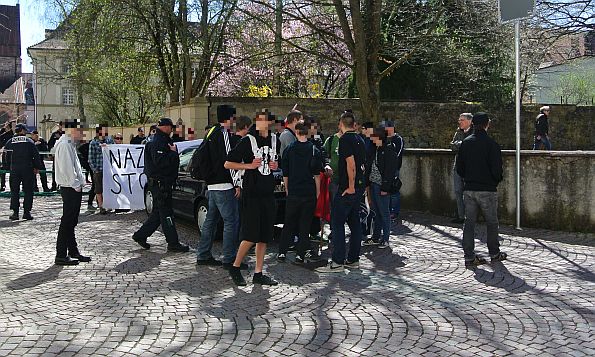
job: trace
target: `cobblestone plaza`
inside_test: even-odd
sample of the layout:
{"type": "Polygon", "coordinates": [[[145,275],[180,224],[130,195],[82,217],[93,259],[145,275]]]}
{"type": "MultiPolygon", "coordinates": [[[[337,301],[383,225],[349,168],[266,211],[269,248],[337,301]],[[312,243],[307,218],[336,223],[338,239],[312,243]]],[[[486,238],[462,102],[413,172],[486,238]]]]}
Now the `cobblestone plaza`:
{"type": "MultiPolygon", "coordinates": [[[[195,255],[166,253],[166,244],[160,232],[150,238],[151,251],[141,250],[130,238],[146,216],[141,212],[100,215],[82,215],[77,231],[79,248],[94,260],[74,267],[54,267],[55,241],[61,213],[60,197],[35,198],[33,214],[35,221],[8,221],[8,199],[0,198],[0,240],[2,247],[0,258],[0,355],[55,355],[158,356],[177,355],[210,356],[441,356],[453,355],[484,356],[530,355],[549,356],[595,356],[595,239],[594,235],[527,229],[519,232],[509,227],[501,227],[502,250],[509,254],[508,262],[484,265],[473,272],[464,268],[460,243],[462,228],[450,224],[447,218],[406,212],[402,225],[395,227],[391,240],[392,249],[362,248],[361,270],[323,276],[313,271],[315,266],[299,267],[289,263],[277,263],[274,256],[275,246],[269,247],[265,269],[281,283],[275,287],[249,286],[237,289],[223,268],[196,267],[195,255]]],[[[181,240],[195,247],[199,232],[189,223],[177,222],[181,240]]],[[[482,239],[486,228],[480,226],[477,233],[482,239]]],[[[485,253],[485,244],[478,244],[479,251],[485,253]]],[[[217,242],[215,252],[221,251],[217,242]]]]}

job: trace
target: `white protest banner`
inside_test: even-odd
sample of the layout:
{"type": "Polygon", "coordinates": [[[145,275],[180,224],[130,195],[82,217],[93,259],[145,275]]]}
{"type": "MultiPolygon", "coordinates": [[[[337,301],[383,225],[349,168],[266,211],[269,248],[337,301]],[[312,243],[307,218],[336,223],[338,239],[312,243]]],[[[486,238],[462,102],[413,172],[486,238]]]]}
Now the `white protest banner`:
{"type": "Polygon", "coordinates": [[[178,153],[181,153],[186,149],[190,147],[198,147],[201,143],[204,140],[202,139],[196,139],[198,140],[187,141],[177,142],[176,145],[178,153]]]}
{"type": "Polygon", "coordinates": [[[103,207],[107,209],[125,209],[140,210],[145,208],[144,197],[144,190],[147,180],[146,176],[143,172],[144,166],[144,157],[145,145],[118,145],[114,144],[102,147],[103,161],[103,207]]]}

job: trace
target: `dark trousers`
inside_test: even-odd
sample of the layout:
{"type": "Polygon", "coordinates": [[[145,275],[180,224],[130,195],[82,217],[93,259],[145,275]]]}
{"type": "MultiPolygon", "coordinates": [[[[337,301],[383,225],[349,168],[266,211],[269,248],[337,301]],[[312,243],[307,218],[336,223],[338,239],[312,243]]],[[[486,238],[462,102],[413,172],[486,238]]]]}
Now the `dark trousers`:
{"type": "Polygon", "coordinates": [[[11,200],[10,209],[14,211],[18,212],[20,207],[20,187],[22,183],[24,195],[24,201],[23,206],[25,212],[30,212],[32,208],[33,198],[33,183],[35,176],[32,168],[28,169],[16,170],[11,171],[9,179],[11,194],[11,200]]]}
{"type": "Polygon", "coordinates": [[[309,235],[316,204],[316,197],[302,197],[288,196],[286,200],[284,225],[279,246],[279,253],[286,254],[290,244],[293,240],[294,232],[298,231],[297,255],[302,256],[310,249],[309,235]]]}
{"type": "MultiPolygon", "coordinates": [[[[0,176],[0,188],[5,189],[6,185],[6,175],[5,173],[1,173],[0,176]]],[[[0,168],[0,170],[3,170],[3,168],[0,168]]]]}
{"type": "Polygon", "coordinates": [[[88,199],[87,204],[90,205],[92,204],[94,200],[96,195],[95,190],[95,181],[92,174],[91,177],[91,187],[89,191],[88,199]]]}
{"type": "Polygon", "coordinates": [[[58,232],[56,248],[56,258],[64,258],[68,255],[72,256],[79,254],[75,237],[75,228],[78,223],[82,197],[82,191],[78,193],[75,189],[68,187],[61,187],[60,192],[63,203],[63,212],[58,232]]]}
{"type": "MultiPolygon", "coordinates": [[[[49,188],[47,182],[47,174],[44,172],[40,172],[39,174],[42,187],[44,191],[49,191],[49,188]]],[[[37,180],[35,176],[34,181],[34,190],[37,191],[38,191],[38,189],[37,180]]],[[[44,165],[43,170],[44,171],[46,170],[45,165],[42,160],[42,164],[44,165]]]]}
{"type": "Polygon", "coordinates": [[[161,187],[156,183],[149,182],[148,185],[148,189],[151,190],[154,202],[153,211],[138,231],[134,235],[135,238],[145,241],[150,236],[161,226],[168,245],[177,245],[179,242],[177,231],[175,225],[172,203],[172,190],[171,186],[167,187],[163,185],[161,187]]]}
{"type": "Polygon", "coordinates": [[[362,189],[358,189],[355,194],[343,196],[340,189],[333,199],[333,207],[331,213],[331,225],[333,234],[332,239],[333,248],[332,259],[336,264],[343,264],[346,258],[345,223],[347,223],[351,232],[349,243],[349,250],[347,256],[347,261],[352,262],[359,261],[359,257],[361,248],[362,234],[362,228],[360,220],[360,203],[364,193],[362,189]]]}

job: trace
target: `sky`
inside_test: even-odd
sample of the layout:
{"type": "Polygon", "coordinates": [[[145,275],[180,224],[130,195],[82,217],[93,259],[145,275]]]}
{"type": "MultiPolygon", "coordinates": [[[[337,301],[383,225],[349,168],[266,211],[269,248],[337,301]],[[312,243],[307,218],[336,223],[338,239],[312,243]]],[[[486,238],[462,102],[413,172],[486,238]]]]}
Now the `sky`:
{"type": "Polygon", "coordinates": [[[21,49],[22,67],[22,73],[31,73],[33,69],[31,61],[27,54],[27,48],[43,40],[45,36],[45,28],[54,28],[55,26],[46,14],[46,8],[44,0],[0,0],[0,5],[15,5],[18,1],[20,5],[21,49]]]}

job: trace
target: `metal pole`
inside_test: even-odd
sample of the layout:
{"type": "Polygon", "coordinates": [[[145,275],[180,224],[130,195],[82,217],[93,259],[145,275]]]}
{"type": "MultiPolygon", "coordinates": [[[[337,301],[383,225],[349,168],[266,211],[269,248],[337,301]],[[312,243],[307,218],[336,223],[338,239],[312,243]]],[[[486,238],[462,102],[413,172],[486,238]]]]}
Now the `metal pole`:
{"type": "Polygon", "coordinates": [[[521,230],[520,218],[521,220],[521,181],[520,177],[521,171],[520,144],[520,132],[521,110],[520,78],[520,20],[515,21],[515,46],[516,68],[516,228],[521,230]]]}

